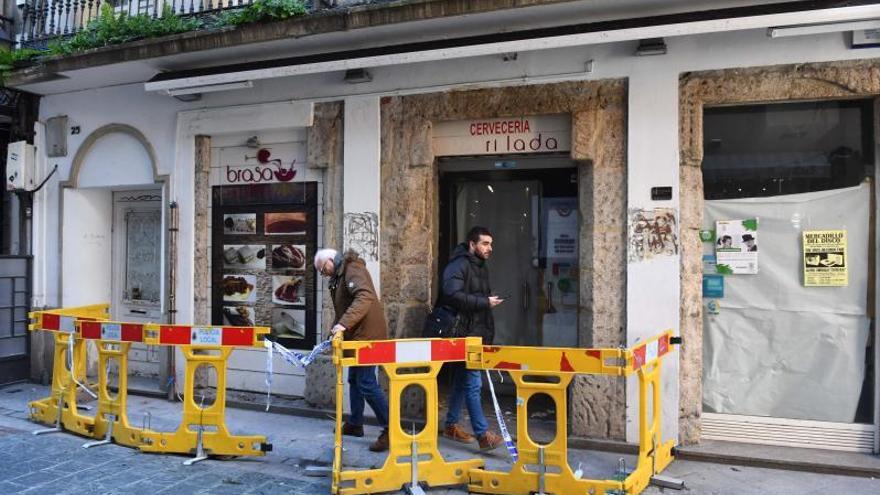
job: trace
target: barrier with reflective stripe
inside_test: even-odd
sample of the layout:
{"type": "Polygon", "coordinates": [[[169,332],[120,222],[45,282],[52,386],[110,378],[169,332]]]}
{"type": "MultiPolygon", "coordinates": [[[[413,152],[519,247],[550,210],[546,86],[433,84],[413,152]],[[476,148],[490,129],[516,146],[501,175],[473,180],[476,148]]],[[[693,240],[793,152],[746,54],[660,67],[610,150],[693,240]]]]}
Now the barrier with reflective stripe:
{"type": "Polygon", "coordinates": [[[166,453],[196,453],[198,461],[212,455],[259,456],[272,449],[265,436],[232,435],[225,424],[226,370],[228,358],[235,347],[263,347],[262,337],[270,332],[268,327],[251,327],[171,325],[107,321],[107,304],[85,307],[33,312],[29,329],[55,332],[56,344],[52,396],[30,404],[33,420],[48,423],[58,420],[58,426],[50,431],[68,430],[82,435],[105,440],[89,443],[86,447],[112,442],[139,448],[143,451],[166,453]],[[127,355],[132,343],[180,347],[186,361],[183,401],[183,419],[175,432],[158,432],[143,426],[139,428],[130,425],[126,412],[127,388],[127,355]],[[75,378],[85,379],[85,341],[95,341],[99,358],[98,407],[94,417],[79,414],[76,405],[75,378]],[[214,367],[217,378],[215,401],[209,406],[203,407],[195,402],[195,371],[201,365],[214,367]],[[119,380],[117,393],[112,394],[109,387],[107,370],[111,359],[118,360],[119,380]],[[74,373],[66,372],[64,356],[71,341],[74,373]]]}
{"type": "Polygon", "coordinates": [[[470,492],[512,495],[549,494],[560,495],[577,494],[638,494],[672,462],[673,441],[661,442],[661,363],[676,341],[668,331],[629,349],[598,349],[554,348],[482,345],[480,338],[450,339],[413,339],[365,342],[333,340],[334,362],[337,369],[337,417],[332,489],[334,494],[349,495],[388,492],[408,487],[407,493],[422,493],[417,485],[423,483],[433,487],[467,483],[470,492]],[[567,451],[568,430],[566,414],[557,414],[555,437],[549,444],[538,444],[528,434],[527,402],[536,394],[546,394],[555,402],[555,411],[567,411],[567,388],[577,374],[599,374],[623,377],[637,374],[639,385],[639,451],[637,467],[624,479],[594,480],[578,478],[568,464],[567,451]],[[465,361],[470,369],[507,371],[516,385],[517,405],[516,449],[512,469],[507,472],[485,470],[481,459],[447,463],[437,451],[438,411],[436,376],[443,362],[465,361]],[[343,371],[345,367],[381,365],[389,377],[389,455],[381,468],[364,470],[344,470],[342,427],[343,371]],[[426,427],[414,435],[400,427],[400,400],[404,387],[416,383],[426,391],[426,427]],[[649,411],[655,411],[649,420],[649,411]]]}
{"type": "Polygon", "coordinates": [[[469,470],[485,465],[481,459],[446,462],[438,450],[438,399],[437,376],[444,362],[465,362],[468,345],[480,345],[480,338],[454,339],[413,339],[390,341],[343,341],[337,338],[333,342],[333,360],[337,370],[336,409],[336,438],[334,454],[332,487],[333,493],[348,495],[396,491],[415,478],[433,487],[467,484],[469,470]],[[376,469],[360,470],[343,470],[342,426],[343,368],[347,367],[380,365],[389,378],[388,400],[389,404],[389,452],[384,464],[376,469]],[[410,385],[416,385],[424,389],[426,400],[426,424],[419,432],[406,431],[401,427],[400,406],[404,389],[410,385]]]}
{"type": "Polygon", "coordinates": [[[472,369],[500,369],[508,371],[517,387],[517,446],[520,456],[509,472],[486,471],[481,469],[471,469],[468,487],[471,492],[509,495],[594,493],[598,495],[609,493],[635,495],[647,487],[652,477],[662,472],[672,462],[674,441],[663,442],[660,427],[662,414],[660,377],[662,358],[669,353],[673,340],[672,333],[668,331],[630,349],[585,349],[468,345],[467,366],[472,369]],[[578,479],[568,464],[567,449],[568,428],[566,414],[557,414],[555,435],[549,444],[539,444],[529,436],[527,406],[531,397],[539,393],[548,395],[555,402],[555,411],[567,411],[567,388],[576,374],[603,374],[619,376],[637,375],[639,384],[639,451],[637,467],[623,481],[578,479]],[[649,411],[654,411],[652,418],[648,418],[649,411]]]}

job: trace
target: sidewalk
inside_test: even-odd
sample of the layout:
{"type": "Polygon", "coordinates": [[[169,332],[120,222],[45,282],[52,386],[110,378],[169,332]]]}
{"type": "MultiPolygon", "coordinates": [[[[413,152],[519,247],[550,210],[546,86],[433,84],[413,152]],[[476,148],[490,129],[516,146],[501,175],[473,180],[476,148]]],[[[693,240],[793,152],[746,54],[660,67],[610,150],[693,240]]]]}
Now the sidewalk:
{"type": "MultiPolygon", "coordinates": [[[[32,384],[18,384],[0,388],[0,493],[106,494],[181,494],[198,493],[221,494],[327,494],[331,488],[329,478],[306,476],[306,467],[310,465],[329,466],[332,457],[333,423],[330,419],[316,419],[231,408],[227,409],[227,421],[232,433],[266,434],[274,447],[273,451],[263,458],[211,459],[189,467],[181,465],[186,456],[142,454],[130,448],[112,445],[83,450],[80,446],[88,440],[66,432],[33,437],[30,431],[41,427],[26,420],[26,401],[48,395],[47,388],[32,384]]],[[[664,474],[685,480],[688,494],[713,495],[861,493],[880,493],[880,480],[735,466],[691,461],[676,461],[664,474]]],[[[180,404],[147,397],[129,396],[129,420],[136,425],[141,424],[144,413],[150,412],[152,429],[173,430],[180,418],[180,404]]],[[[348,469],[379,467],[386,457],[368,451],[367,446],[380,431],[375,427],[367,427],[367,437],[346,439],[344,461],[348,469]]],[[[585,477],[610,477],[616,468],[620,454],[571,449],[569,457],[572,467],[582,463],[585,477]]],[[[441,440],[441,452],[448,459],[473,458],[473,447],[441,440]]],[[[484,457],[489,469],[506,470],[510,465],[505,451],[500,449],[484,457]]],[[[466,494],[464,489],[433,489],[428,492],[435,495],[466,494]]],[[[680,492],[648,488],[646,495],[680,492]]],[[[633,456],[623,456],[631,468],[633,456]]]]}

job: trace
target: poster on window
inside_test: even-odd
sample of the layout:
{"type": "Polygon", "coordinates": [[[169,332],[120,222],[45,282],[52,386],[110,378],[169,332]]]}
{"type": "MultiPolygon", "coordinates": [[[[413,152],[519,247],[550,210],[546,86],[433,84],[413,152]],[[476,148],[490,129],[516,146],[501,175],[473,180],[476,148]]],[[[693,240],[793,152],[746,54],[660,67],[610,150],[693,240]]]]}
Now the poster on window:
{"type": "Polygon", "coordinates": [[[544,207],[547,212],[546,229],[546,257],[554,259],[577,259],[578,253],[578,234],[579,228],[577,204],[577,198],[551,198],[544,201],[544,207]]]}
{"type": "Polygon", "coordinates": [[[821,231],[803,231],[803,255],[804,285],[810,287],[844,287],[848,285],[848,274],[846,254],[847,250],[847,243],[846,230],[825,230],[821,231]]]}
{"type": "Polygon", "coordinates": [[[724,275],[745,274],[758,274],[758,218],[750,219],[716,221],[716,272],[724,275]]]}

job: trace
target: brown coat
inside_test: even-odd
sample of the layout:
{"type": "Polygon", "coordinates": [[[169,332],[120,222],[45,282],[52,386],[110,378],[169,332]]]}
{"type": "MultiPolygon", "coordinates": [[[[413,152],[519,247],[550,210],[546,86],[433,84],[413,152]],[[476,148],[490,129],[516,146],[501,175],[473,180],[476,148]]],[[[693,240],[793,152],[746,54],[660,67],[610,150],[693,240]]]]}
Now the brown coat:
{"type": "Polygon", "coordinates": [[[351,250],[345,253],[338,277],[331,280],[330,289],[336,317],[334,324],[339,324],[347,328],[343,334],[345,340],[383,340],[388,338],[387,323],[385,319],[383,307],[376,293],[369,273],[364,262],[355,251],[351,250]]]}

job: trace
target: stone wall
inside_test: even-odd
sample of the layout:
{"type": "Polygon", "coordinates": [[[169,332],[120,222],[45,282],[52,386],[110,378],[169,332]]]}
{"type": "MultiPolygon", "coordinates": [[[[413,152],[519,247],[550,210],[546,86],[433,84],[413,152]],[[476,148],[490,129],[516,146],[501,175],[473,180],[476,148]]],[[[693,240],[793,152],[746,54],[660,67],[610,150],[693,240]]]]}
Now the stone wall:
{"type": "Polygon", "coordinates": [[[880,92],[880,59],[816,64],[805,64],[687,73],[680,78],[680,175],[682,267],[681,272],[681,334],[683,338],[680,355],[680,442],[685,444],[698,442],[700,435],[700,417],[702,409],[702,352],[701,243],[697,234],[702,225],[703,191],[701,164],[703,157],[703,110],[704,106],[735,104],[829,99],[876,98],[880,92]]]}
{"type": "MultiPolygon", "coordinates": [[[[579,340],[582,346],[616,346],[625,343],[626,137],[626,84],[623,79],[487,89],[383,98],[381,105],[382,213],[381,265],[383,296],[391,335],[396,338],[417,336],[437,285],[438,255],[438,173],[431,145],[432,123],[445,120],[566,113],[572,116],[572,159],[578,164],[581,222],[579,340]]],[[[571,433],[575,435],[622,439],[625,435],[625,383],[622,379],[607,377],[581,377],[573,383],[571,397],[571,433]]]]}
{"type": "MultiPolygon", "coordinates": [[[[308,132],[308,154],[307,163],[309,167],[324,170],[323,195],[323,237],[318,248],[340,246],[342,242],[343,196],[343,151],[344,107],[342,102],[315,103],[313,125],[308,132]]],[[[329,356],[322,356],[306,369],[305,400],[313,407],[332,408],[335,401],[335,370],[329,356]]],[[[318,330],[326,334],[328,330],[326,322],[332,322],[334,317],[331,301],[325,292],[324,305],[318,309],[321,313],[324,328],[318,330]]],[[[320,340],[327,336],[322,334],[320,340]]]]}

